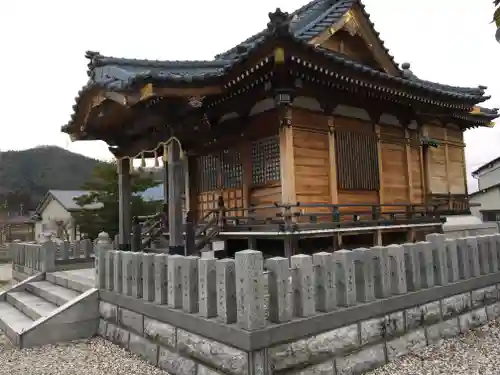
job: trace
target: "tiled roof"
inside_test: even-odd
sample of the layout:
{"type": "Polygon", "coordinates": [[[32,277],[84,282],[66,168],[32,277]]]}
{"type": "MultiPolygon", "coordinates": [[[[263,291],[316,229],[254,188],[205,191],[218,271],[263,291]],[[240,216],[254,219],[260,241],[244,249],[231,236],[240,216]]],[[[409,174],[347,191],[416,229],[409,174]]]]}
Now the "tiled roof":
{"type": "MultiPolygon", "coordinates": [[[[219,55],[212,61],[165,61],[132,59],[103,56],[97,52],[87,52],[86,57],[90,60],[88,67],[89,82],[80,92],[73,107],[76,112],[83,94],[92,88],[99,87],[105,88],[110,91],[120,91],[125,90],[133,84],[154,81],[161,81],[175,83],[207,83],[212,79],[216,79],[222,76],[237,64],[248,58],[255,49],[278,32],[271,21],[267,29],[253,36],[230,50],[219,55]]],[[[479,102],[486,101],[489,97],[484,96],[486,87],[480,86],[475,88],[451,86],[423,80],[416,77],[409,69],[409,64],[403,64],[399,76],[393,76],[359,63],[345,55],[311,45],[308,42],[341,18],[353,5],[358,4],[365,15],[369,19],[360,0],[313,0],[290,15],[280,12],[274,13],[281,17],[281,32],[284,24],[288,36],[313,52],[320,52],[332,60],[365,74],[401,84],[454,98],[479,102]]],[[[76,118],[74,113],[69,123],[62,130],[67,131],[76,118]]],[[[270,18],[274,15],[270,12],[270,18]]]]}

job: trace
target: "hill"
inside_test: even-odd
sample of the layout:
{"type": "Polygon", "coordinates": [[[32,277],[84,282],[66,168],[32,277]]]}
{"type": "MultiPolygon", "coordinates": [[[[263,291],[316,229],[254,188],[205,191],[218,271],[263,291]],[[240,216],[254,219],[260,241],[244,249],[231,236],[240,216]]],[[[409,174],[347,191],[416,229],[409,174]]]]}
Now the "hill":
{"type": "Polygon", "coordinates": [[[38,203],[49,189],[78,190],[89,178],[95,166],[101,162],[66,150],[55,146],[43,146],[20,151],[12,151],[0,152],[0,211],[17,211],[22,203],[25,210],[36,208],[38,203]]]}

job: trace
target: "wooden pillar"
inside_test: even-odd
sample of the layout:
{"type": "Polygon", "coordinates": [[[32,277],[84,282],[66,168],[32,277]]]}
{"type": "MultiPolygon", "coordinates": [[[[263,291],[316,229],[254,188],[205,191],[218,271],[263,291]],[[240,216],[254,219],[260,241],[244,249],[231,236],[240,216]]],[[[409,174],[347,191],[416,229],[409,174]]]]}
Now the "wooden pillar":
{"type": "Polygon", "coordinates": [[[184,186],[184,200],[185,206],[184,208],[186,213],[191,210],[190,188],[190,170],[188,157],[185,153],[182,161],[183,163],[184,186]]]}
{"type": "Polygon", "coordinates": [[[295,177],[295,167],[293,143],[292,112],[291,107],[280,108],[280,128],[279,132],[280,152],[280,170],[281,180],[282,202],[284,204],[296,204],[295,177]]]}
{"type": "Polygon", "coordinates": [[[132,223],[131,210],[131,179],[130,170],[132,161],[127,158],[118,159],[118,173],[119,195],[119,250],[130,250],[131,244],[131,227],[132,223]]]}
{"type": "Polygon", "coordinates": [[[375,125],[375,132],[377,136],[377,148],[378,158],[379,180],[379,204],[382,204],[381,205],[385,202],[384,191],[383,167],[382,151],[382,147],[380,137],[381,132],[380,125],[376,124],[375,125]]]}
{"type": "Polygon", "coordinates": [[[405,152],[406,174],[406,178],[408,186],[408,203],[410,204],[412,203],[413,193],[413,178],[412,173],[413,173],[411,153],[411,141],[410,134],[408,129],[405,129],[405,152]]]}
{"type": "Polygon", "coordinates": [[[177,141],[171,141],[168,146],[168,213],[169,235],[169,250],[170,254],[175,254],[184,255],[183,221],[182,208],[182,198],[181,196],[182,186],[185,182],[185,180],[181,173],[182,163],[180,156],[180,147],[177,141]]]}
{"type": "Polygon", "coordinates": [[[163,186],[164,200],[163,198],[164,203],[168,203],[168,164],[167,160],[164,160],[163,165],[163,186]]]}
{"type": "Polygon", "coordinates": [[[448,136],[446,126],[444,129],[444,143],[445,163],[446,181],[447,191],[450,195],[451,193],[450,172],[450,166],[449,155],[448,136]]]}
{"type": "Polygon", "coordinates": [[[335,120],[333,116],[328,117],[329,136],[328,134],[329,158],[329,178],[330,194],[331,204],[338,204],[338,187],[337,174],[336,151],[336,143],[335,136],[336,138],[335,129],[335,120]]]}
{"type": "MultiPolygon", "coordinates": [[[[252,184],[252,163],[251,148],[252,146],[250,142],[245,142],[240,148],[240,152],[242,167],[242,189],[243,207],[249,209],[251,201],[250,192],[250,187],[252,184]]],[[[242,216],[247,216],[250,212],[243,212],[242,216]]]]}
{"type": "MultiPolygon", "coordinates": [[[[430,177],[430,173],[429,146],[421,146],[422,165],[421,167],[423,170],[424,193],[424,201],[427,202],[429,194],[431,194],[430,177]]],[[[421,133],[422,137],[428,137],[428,130],[423,126],[421,133]]]]}

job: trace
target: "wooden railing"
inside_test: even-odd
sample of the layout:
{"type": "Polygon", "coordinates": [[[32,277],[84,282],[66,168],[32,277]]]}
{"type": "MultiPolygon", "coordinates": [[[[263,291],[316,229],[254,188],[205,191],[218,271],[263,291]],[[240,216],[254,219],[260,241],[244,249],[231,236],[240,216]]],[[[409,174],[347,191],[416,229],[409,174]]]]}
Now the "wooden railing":
{"type": "MultiPolygon", "coordinates": [[[[255,207],[243,208],[226,208],[223,198],[219,197],[217,208],[209,210],[204,216],[197,220],[191,211],[187,212],[184,229],[184,233],[188,254],[196,254],[222,232],[242,232],[246,231],[281,232],[292,232],[312,230],[328,230],[341,228],[402,225],[434,223],[438,224],[445,221],[444,216],[454,214],[463,214],[469,212],[469,204],[466,196],[447,195],[443,196],[434,195],[430,197],[428,204],[314,204],[297,202],[293,204],[285,204],[277,203],[255,207]],[[245,213],[238,216],[241,212],[245,213]]],[[[132,249],[138,251],[151,246],[152,242],[164,235],[168,235],[168,220],[163,212],[152,216],[134,218],[132,249]]]]}

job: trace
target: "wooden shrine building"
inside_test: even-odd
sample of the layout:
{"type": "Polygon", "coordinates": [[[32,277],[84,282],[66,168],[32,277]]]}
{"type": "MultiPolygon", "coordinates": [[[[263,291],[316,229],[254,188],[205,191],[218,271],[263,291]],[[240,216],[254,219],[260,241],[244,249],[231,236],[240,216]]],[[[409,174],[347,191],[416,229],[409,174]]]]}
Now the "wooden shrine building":
{"type": "Polygon", "coordinates": [[[291,14],[277,10],[270,14],[267,28],[211,61],[154,61],[107,57],[95,52],[87,52],[89,82],[78,94],[71,121],[62,129],[75,140],[104,140],[118,160],[121,193],[120,204],[120,242],[123,247],[130,245],[131,221],[129,208],[131,159],[163,158],[168,161],[166,200],[171,251],[183,252],[185,241],[193,253],[212,239],[255,246],[255,239],[281,239],[288,254],[297,250],[297,238],[307,247],[308,241],[316,241],[315,246],[349,247],[419,239],[426,232],[439,230],[447,215],[469,214],[467,195],[463,133],[470,128],[491,125],[498,112],[477,106],[489,98],[485,93],[486,87],[457,87],[422,80],[412,73],[409,64],[397,65],[377,33],[362,3],[357,0],[314,0],[291,14]]]}

